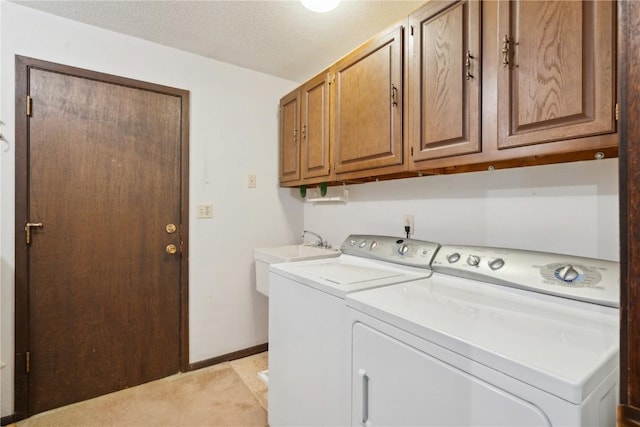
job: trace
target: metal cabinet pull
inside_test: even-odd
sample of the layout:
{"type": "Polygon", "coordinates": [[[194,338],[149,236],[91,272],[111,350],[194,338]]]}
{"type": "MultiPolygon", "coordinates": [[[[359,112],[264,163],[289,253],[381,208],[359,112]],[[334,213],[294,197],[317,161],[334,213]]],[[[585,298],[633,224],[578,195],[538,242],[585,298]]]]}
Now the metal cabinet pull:
{"type": "Polygon", "coordinates": [[[466,54],[465,64],[466,72],[466,79],[469,80],[473,78],[474,77],[471,73],[471,59],[475,58],[471,55],[471,53],[469,49],[466,54]]]}
{"type": "Polygon", "coordinates": [[[364,369],[359,369],[358,373],[361,378],[362,388],[362,402],[361,425],[367,427],[370,425],[369,420],[369,377],[364,369]]]}
{"type": "Polygon", "coordinates": [[[28,246],[31,242],[31,228],[42,228],[44,224],[40,223],[33,223],[27,222],[25,226],[26,238],[26,243],[28,246]]]}
{"type": "Polygon", "coordinates": [[[507,67],[509,64],[509,45],[510,41],[508,36],[506,34],[503,39],[502,56],[502,61],[503,67],[507,67]]]}
{"type": "Polygon", "coordinates": [[[305,139],[306,139],[306,127],[308,126],[304,125],[303,124],[302,133],[302,138],[305,139]]]}
{"type": "Polygon", "coordinates": [[[391,93],[392,105],[395,107],[397,107],[398,103],[398,91],[396,87],[392,83],[391,93]]]}

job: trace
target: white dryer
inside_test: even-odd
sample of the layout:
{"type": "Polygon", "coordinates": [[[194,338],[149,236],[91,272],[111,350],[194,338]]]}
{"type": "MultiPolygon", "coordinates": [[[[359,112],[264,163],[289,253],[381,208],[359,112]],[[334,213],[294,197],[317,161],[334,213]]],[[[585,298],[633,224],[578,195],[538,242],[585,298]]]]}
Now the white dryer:
{"type": "Polygon", "coordinates": [[[352,341],[352,425],[383,426],[615,426],[619,371],[619,264],[614,262],[535,252],[478,247],[442,246],[431,265],[435,273],[430,278],[347,295],[348,319],[352,341]]]}
{"type": "Polygon", "coordinates": [[[344,426],[350,424],[350,362],[347,358],[349,354],[350,337],[346,319],[345,296],[354,292],[426,278],[433,274],[429,267],[438,247],[436,243],[382,236],[350,235],[341,247],[342,255],[334,258],[271,265],[269,279],[269,426],[344,426]]]}

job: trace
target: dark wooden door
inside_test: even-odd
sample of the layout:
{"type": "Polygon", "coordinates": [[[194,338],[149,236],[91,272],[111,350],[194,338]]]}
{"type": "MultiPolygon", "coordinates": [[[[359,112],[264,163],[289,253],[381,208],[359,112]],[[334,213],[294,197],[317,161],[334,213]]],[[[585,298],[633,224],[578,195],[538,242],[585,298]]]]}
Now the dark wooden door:
{"type": "Polygon", "coordinates": [[[17,198],[26,198],[27,214],[25,221],[43,226],[28,227],[16,238],[17,246],[26,245],[29,332],[27,361],[29,413],[33,414],[167,376],[180,371],[181,281],[181,234],[182,98],[150,90],[31,67],[26,79],[31,102],[27,101],[28,119],[27,177],[26,194],[17,194],[17,198]]]}
{"type": "Polygon", "coordinates": [[[622,84],[621,101],[620,184],[620,226],[621,294],[620,376],[620,404],[618,410],[618,427],[640,426],[640,230],[640,2],[628,0],[620,3],[619,13],[621,32],[620,48],[623,55],[621,75],[622,84]]]}

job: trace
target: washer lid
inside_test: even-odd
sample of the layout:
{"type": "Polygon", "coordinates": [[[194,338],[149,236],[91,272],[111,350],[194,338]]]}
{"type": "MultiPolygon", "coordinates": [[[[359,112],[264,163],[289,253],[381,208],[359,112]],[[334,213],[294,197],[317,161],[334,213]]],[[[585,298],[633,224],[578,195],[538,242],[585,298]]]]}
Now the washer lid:
{"type": "Polygon", "coordinates": [[[580,404],[601,381],[618,366],[619,332],[618,309],[577,302],[435,273],[431,278],[352,294],[347,297],[347,304],[356,309],[531,385],[575,404],[580,404]]]}
{"type": "Polygon", "coordinates": [[[316,275],[320,278],[339,285],[354,284],[403,276],[400,271],[384,270],[371,267],[367,267],[341,263],[322,262],[322,263],[307,265],[302,267],[307,274],[316,275]]]}
{"type": "Polygon", "coordinates": [[[415,268],[343,254],[340,257],[289,263],[275,264],[270,265],[270,272],[286,277],[295,281],[342,298],[349,293],[392,284],[396,284],[428,277],[433,273],[429,269],[415,268]]]}

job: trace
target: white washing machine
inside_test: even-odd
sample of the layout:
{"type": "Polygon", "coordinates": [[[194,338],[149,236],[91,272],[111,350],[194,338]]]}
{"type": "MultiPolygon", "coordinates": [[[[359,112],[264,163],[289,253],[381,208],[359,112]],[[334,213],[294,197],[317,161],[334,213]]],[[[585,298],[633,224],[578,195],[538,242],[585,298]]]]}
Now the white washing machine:
{"type": "Polygon", "coordinates": [[[432,273],[429,267],[438,247],[436,243],[382,236],[350,235],[341,247],[342,255],[334,258],[271,265],[269,279],[269,426],[344,426],[350,424],[350,362],[347,358],[349,354],[350,337],[346,319],[345,296],[350,293],[429,277],[432,273]]]}
{"type": "Polygon", "coordinates": [[[441,246],[432,264],[435,273],[428,279],[347,295],[348,321],[351,332],[352,425],[383,426],[614,426],[618,391],[619,341],[619,264],[614,262],[526,251],[462,246],[441,246]]]}

